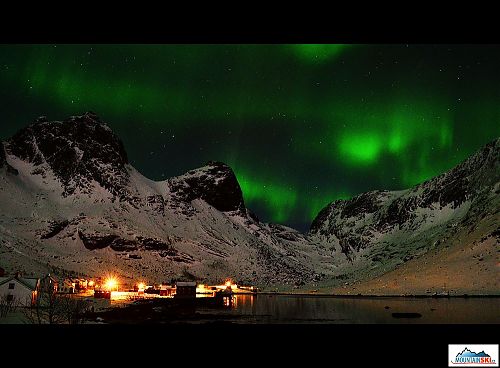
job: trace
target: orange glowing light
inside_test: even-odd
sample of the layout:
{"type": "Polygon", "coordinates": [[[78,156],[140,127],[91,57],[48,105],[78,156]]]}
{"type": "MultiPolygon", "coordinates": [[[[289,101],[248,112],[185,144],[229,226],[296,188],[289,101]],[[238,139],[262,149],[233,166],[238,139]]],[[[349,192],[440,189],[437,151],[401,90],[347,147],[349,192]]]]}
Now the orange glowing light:
{"type": "Polygon", "coordinates": [[[141,282],[141,283],[138,284],[138,289],[140,290],[144,290],[145,286],[145,284],[141,282]]]}
{"type": "Polygon", "coordinates": [[[116,288],[118,284],[116,280],[117,279],[115,279],[111,277],[106,280],[104,285],[106,289],[109,289],[110,291],[116,288]]]}
{"type": "Polygon", "coordinates": [[[225,282],[225,286],[227,287],[231,287],[231,281],[229,280],[225,282]]]}
{"type": "Polygon", "coordinates": [[[89,281],[88,285],[91,286],[95,285],[94,284],[94,281],[89,281]]]}

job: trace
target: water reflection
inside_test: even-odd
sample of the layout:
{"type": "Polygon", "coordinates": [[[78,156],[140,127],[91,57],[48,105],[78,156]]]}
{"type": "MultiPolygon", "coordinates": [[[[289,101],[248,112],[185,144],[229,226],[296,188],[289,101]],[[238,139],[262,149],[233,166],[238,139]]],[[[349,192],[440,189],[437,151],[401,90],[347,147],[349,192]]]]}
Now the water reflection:
{"type": "Polygon", "coordinates": [[[495,298],[338,298],[315,296],[261,295],[235,295],[232,307],[229,313],[246,317],[240,322],[261,323],[488,323],[500,323],[500,299],[495,298]],[[394,318],[392,313],[418,313],[423,316],[417,318],[394,318]]]}
{"type": "MultiPolygon", "coordinates": [[[[262,323],[266,324],[279,323],[339,323],[396,324],[400,323],[411,324],[426,323],[455,324],[500,324],[500,298],[370,298],[310,296],[276,295],[259,294],[255,295],[246,295],[229,295],[223,297],[224,309],[218,309],[217,314],[228,317],[232,321],[236,323],[262,323]],[[422,317],[414,318],[394,318],[392,313],[418,313],[422,317]]],[[[112,307],[122,307],[134,301],[132,293],[112,293],[111,300],[90,298],[96,311],[112,307]]],[[[215,313],[210,307],[205,312],[209,314],[215,313]]],[[[200,306],[200,311],[207,308],[200,306]]]]}
{"type": "Polygon", "coordinates": [[[233,295],[229,296],[224,296],[223,299],[223,304],[226,308],[227,307],[237,308],[237,297],[233,295]]]}

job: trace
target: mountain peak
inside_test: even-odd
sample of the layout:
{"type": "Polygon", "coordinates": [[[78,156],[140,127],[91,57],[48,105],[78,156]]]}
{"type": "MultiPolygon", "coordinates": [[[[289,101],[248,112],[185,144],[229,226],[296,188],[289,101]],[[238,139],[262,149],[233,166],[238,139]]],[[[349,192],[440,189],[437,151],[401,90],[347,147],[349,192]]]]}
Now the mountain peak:
{"type": "Polygon", "coordinates": [[[128,180],[128,173],[125,168],[128,160],[124,147],[121,141],[106,124],[93,112],[87,112],[81,115],[72,116],[62,121],[50,121],[44,116],[39,117],[27,127],[19,131],[6,142],[7,153],[15,156],[38,167],[38,172],[49,168],[61,182],[64,189],[64,195],[70,195],[78,188],[82,189],[94,180],[112,193],[116,195],[128,180]]]}
{"type": "Polygon", "coordinates": [[[217,161],[209,161],[206,166],[189,171],[185,174],[168,180],[171,190],[176,198],[183,201],[190,201],[196,199],[201,199],[222,212],[244,210],[245,208],[242,192],[236,177],[232,169],[227,164],[217,161]]]}
{"type": "Polygon", "coordinates": [[[224,168],[230,168],[230,166],[225,163],[220,161],[211,160],[206,163],[206,166],[210,166],[224,168]]]}

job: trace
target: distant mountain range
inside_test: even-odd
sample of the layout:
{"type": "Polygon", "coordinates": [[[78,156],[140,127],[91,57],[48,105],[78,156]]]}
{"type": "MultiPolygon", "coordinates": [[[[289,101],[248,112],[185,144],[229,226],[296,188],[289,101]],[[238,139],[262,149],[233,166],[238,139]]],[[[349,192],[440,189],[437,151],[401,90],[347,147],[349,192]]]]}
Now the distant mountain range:
{"type": "MultiPolygon", "coordinates": [[[[466,272],[472,277],[474,272],[487,272],[493,280],[498,254],[500,194],[500,138],[492,141],[471,157],[450,171],[410,189],[395,192],[377,191],[362,194],[351,199],[332,202],[319,213],[306,235],[282,225],[263,223],[247,209],[236,176],[230,167],[220,162],[208,162],[204,167],[192,170],[183,175],[158,182],[147,179],[129,164],[126,151],[120,139],[93,112],[60,121],[50,121],[43,116],[0,145],[0,266],[9,271],[23,270],[28,273],[57,272],[76,272],[90,276],[113,272],[125,279],[145,278],[152,281],[166,281],[172,278],[196,278],[206,281],[220,281],[229,276],[240,282],[275,288],[346,286],[364,280],[373,280],[435,252],[442,254],[456,248],[453,243],[462,239],[471,247],[485,247],[480,265],[466,272]]],[[[483,285],[478,285],[469,292],[485,292],[483,285]]],[[[495,283],[486,293],[495,293],[495,283]]]]}

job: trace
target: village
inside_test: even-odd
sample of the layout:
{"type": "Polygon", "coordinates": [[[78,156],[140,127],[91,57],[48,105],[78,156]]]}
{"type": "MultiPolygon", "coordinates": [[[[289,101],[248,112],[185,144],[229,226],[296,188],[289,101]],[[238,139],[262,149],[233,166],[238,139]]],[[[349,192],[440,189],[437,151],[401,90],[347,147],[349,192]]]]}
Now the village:
{"type": "MultiPolygon", "coordinates": [[[[86,307],[78,312],[81,314],[96,308],[104,309],[108,307],[121,306],[135,302],[151,300],[160,300],[181,302],[185,305],[211,305],[225,307],[232,307],[235,300],[234,296],[240,294],[256,294],[258,290],[256,287],[239,285],[228,278],[218,285],[208,285],[189,280],[180,280],[168,283],[150,284],[145,280],[138,280],[133,283],[121,280],[118,276],[111,274],[92,278],[70,277],[57,277],[49,273],[41,277],[25,276],[20,272],[9,275],[0,267],[0,317],[5,317],[9,312],[20,308],[29,309],[48,309],[56,299],[72,300],[74,305],[82,301],[86,302],[86,307]]],[[[40,312],[32,313],[39,316],[40,312]]]]}

